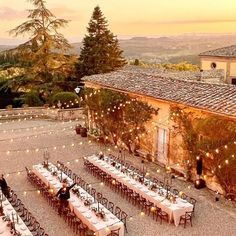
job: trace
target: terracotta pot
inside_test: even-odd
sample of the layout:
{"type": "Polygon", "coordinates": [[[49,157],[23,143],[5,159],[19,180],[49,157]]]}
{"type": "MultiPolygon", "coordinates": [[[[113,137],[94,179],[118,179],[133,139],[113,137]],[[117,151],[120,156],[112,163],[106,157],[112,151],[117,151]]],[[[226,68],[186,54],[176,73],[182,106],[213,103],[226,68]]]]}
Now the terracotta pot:
{"type": "Polygon", "coordinates": [[[87,137],[87,128],[83,127],[81,127],[80,130],[81,137],[87,137]]]}
{"type": "Polygon", "coordinates": [[[80,131],[82,127],[80,126],[82,125],[77,125],[75,128],[76,134],[80,134],[81,131],[80,131]]]}

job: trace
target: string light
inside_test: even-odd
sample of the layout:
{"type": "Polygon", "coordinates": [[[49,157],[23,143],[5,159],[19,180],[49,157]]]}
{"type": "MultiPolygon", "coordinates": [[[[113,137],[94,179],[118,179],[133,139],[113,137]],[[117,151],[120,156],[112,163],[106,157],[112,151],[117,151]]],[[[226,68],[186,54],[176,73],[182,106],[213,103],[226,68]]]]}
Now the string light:
{"type": "MultiPolygon", "coordinates": [[[[125,104],[131,104],[131,102],[130,101],[126,101],[124,105],[122,102],[118,105],[120,106],[114,106],[113,109],[117,109],[123,106],[124,108],[125,106],[125,104]]],[[[63,104],[66,105],[68,107],[73,104],[76,103],[78,103],[78,101],[76,98],[74,101],[70,101],[68,105],[68,103],[63,104]]],[[[28,131],[29,131],[31,127],[27,128],[13,129],[10,131],[13,132],[16,130],[20,130],[25,129],[28,131]]],[[[95,96],[98,93],[100,93],[100,90],[95,91],[88,96],[92,97],[94,93],[95,96]]],[[[40,114],[35,116],[34,117],[39,117],[40,115],[44,116],[49,114],[50,113],[42,114],[44,113],[40,114]]],[[[39,126],[39,128],[38,127],[34,127],[33,128],[34,130],[42,128],[43,128],[43,126],[39,126]]],[[[179,113],[177,113],[173,112],[172,115],[175,116],[179,116],[179,113]]],[[[8,114],[4,116],[1,115],[0,118],[3,117],[8,117],[12,116],[8,114]]],[[[38,148],[34,150],[36,152],[40,150],[44,150],[45,148],[40,149],[38,148]]],[[[220,153],[219,148],[215,149],[216,154],[217,153],[220,153]]],[[[210,152],[206,152],[206,156],[208,157],[210,156],[210,152]]],[[[52,111],[50,112],[58,112],[51,109],[51,108],[46,108],[52,111]]],[[[21,115],[30,115],[26,113],[22,113],[24,114],[18,114],[18,116],[21,115]]],[[[169,122],[169,120],[167,118],[163,123],[167,122],[168,124],[169,122]]],[[[6,134],[7,130],[0,130],[1,131],[6,134]]],[[[22,150],[20,150],[13,150],[13,152],[18,152],[22,150]]],[[[131,99],[132,102],[136,102],[136,99],[131,99]]],[[[107,109],[108,113],[112,110],[110,108],[107,109]]],[[[224,145],[224,148],[226,149],[229,147],[226,145],[224,145]]],[[[33,117],[33,115],[32,113],[30,118],[27,119],[32,119],[33,117]]],[[[7,150],[7,155],[8,155],[12,152],[8,151],[7,150]]],[[[183,110],[187,108],[185,108],[183,109],[181,109],[180,112],[183,113],[183,110]]],[[[160,118],[157,120],[160,122],[163,120],[160,118]]],[[[80,97],[80,101],[83,101],[83,99],[84,98],[80,97]]],[[[33,150],[26,150],[27,153],[33,150]]],[[[86,100],[88,98],[86,94],[85,96],[86,100]]],[[[151,123],[154,125],[155,125],[155,121],[151,123]]],[[[55,110],[55,106],[51,107],[55,110]]],[[[154,129],[155,130],[158,128],[155,126],[154,129]]],[[[217,167],[221,168],[221,164],[217,167]]],[[[149,133],[152,131],[148,130],[148,134],[149,133]]],[[[234,144],[236,144],[236,141],[233,141],[234,144]]],[[[126,144],[122,143],[122,147],[123,146],[126,144]]],[[[57,147],[54,147],[54,149],[55,151],[57,147]]],[[[80,145],[82,145],[82,142],[80,142],[80,145]]],[[[227,164],[228,161],[224,162],[227,164]]],[[[63,148],[65,148],[64,146],[63,144],[63,148]]],[[[25,120],[25,117],[24,119],[21,120],[25,120]]],[[[14,115],[15,114],[11,115],[14,116],[14,115]]],[[[2,123],[0,123],[0,124],[4,124],[2,123]]],[[[108,139],[107,136],[106,139],[108,139]]],[[[117,148],[117,146],[114,147],[117,148]]],[[[234,157],[234,155],[231,156],[234,157]]],[[[103,110],[102,113],[104,112],[103,110]]],[[[15,117],[17,116],[16,114],[15,117]]],[[[144,135],[143,133],[142,136],[144,135]]],[[[73,143],[72,146],[73,148],[73,143]]]]}
{"type": "MultiPolygon", "coordinates": [[[[59,148],[65,149],[68,148],[73,148],[77,145],[75,143],[70,143],[72,144],[53,146],[48,146],[40,148],[26,149],[19,149],[3,151],[1,149],[0,153],[6,153],[6,155],[10,155],[14,153],[18,153],[22,152],[29,153],[36,152],[36,153],[43,150],[44,151],[50,149],[54,150],[54,151],[58,149],[59,148]]],[[[86,143],[81,142],[78,145],[82,145],[86,143]]],[[[93,142],[87,142],[90,144],[93,142]]]]}

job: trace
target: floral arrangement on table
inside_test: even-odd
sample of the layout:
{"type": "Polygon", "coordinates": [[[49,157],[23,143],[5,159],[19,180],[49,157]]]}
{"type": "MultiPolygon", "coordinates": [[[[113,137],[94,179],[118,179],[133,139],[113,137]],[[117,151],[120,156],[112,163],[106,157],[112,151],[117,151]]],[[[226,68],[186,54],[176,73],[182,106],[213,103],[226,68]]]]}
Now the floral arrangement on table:
{"type": "Polygon", "coordinates": [[[86,206],[89,206],[93,203],[91,199],[86,199],[84,202],[85,207],[86,206]]]}
{"type": "Polygon", "coordinates": [[[96,213],[98,210],[96,207],[92,207],[91,210],[92,211],[96,213]]]}
{"type": "Polygon", "coordinates": [[[121,172],[123,173],[127,173],[127,168],[123,167],[122,169],[121,167],[121,172]]]}
{"type": "Polygon", "coordinates": [[[58,176],[58,172],[57,171],[53,171],[52,174],[54,176],[58,176]]]}
{"type": "Polygon", "coordinates": [[[104,160],[104,155],[101,151],[98,156],[99,161],[100,160],[104,160]]]}
{"type": "Polygon", "coordinates": [[[43,167],[47,169],[49,168],[49,163],[45,161],[43,163],[43,167]]]}
{"type": "Polygon", "coordinates": [[[114,168],[116,166],[116,162],[113,161],[111,164],[114,168]]]}
{"type": "Polygon", "coordinates": [[[143,177],[138,177],[138,181],[143,184],[144,182],[144,181],[143,177]]]}
{"type": "Polygon", "coordinates": [[[2,220],[5,221],[10,221],[10,216],[8,215],[4,215],[6,216],[3,216],[2,220]]]}
{"type": "Polygon", "coordinates": [[[106,214],[105,213],[102,209],[101,211],[97,211],[96,214],[96,216],[102,219],[105,219],[106,214]]]}
{"type": "Polygon", "coordinates": [[[155,184],[153,184],[150,186],[150,190],[155,192],[156,190],[157,192],[158,186],[155,184]]]}
{"type": "MultiPolygon", "coordinates": [[[[21,233],[16,230],[15,225],[15,221],[12,215],[12,221],[10,215],[6,215],[4,216],[3,216],[2,220],[6,222],[7,222],[7,227],[8,227],[12,230],[9,232],[13,235],[21,236],[21,233]]],[[[17,217],[17,224],[18,222],[18,215],[17,217]]]]}
{"type": "Polygon", "coordinates": [[[102,210],[100,210],[96,207],[92,207],[91,209],[95,214],[96,216],[104,220],[106,216],[105,212],[102,210]]]}
{"type": "Polygon", "coordinates": [[[79,194],[79,189],[77,188],[73,188],[72,191],[74,194],[79,194]]]}

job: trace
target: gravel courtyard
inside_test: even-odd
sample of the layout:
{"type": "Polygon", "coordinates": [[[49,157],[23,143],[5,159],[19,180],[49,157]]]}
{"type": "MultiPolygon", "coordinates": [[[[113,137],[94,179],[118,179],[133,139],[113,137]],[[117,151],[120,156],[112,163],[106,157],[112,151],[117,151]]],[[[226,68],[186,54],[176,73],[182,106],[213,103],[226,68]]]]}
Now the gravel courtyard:
{"type": "MultiPolygon", "coordinates": [[[[67,225],[47,203],[45,199],[33,190],[33,186],[27,181],[25,172],[17,173],[19,171],[24,170],[25,166],[31,168],[34,164],[43,162],[43,152],[41,149],[47,147],[51,156],[50,161],[55,163],[58,160],[65,162],[70,162],[68,165],[73,171],[82,177],[88,182],[92,183],[99,181],[90,174],[85,171],[83,167],[83,157],[88,156],[99,151],[101,146],[93,142],[90,143],[88,138],[83,138],[75,134],[74,127],[77,122],[64,122],[45,120],[28,120],[19,122],[10,122],[2,121],[0,128],[0,174],[4,173],[8,183],[17,193],[19,197],[33,215],[37,218],[41,225],[50,236],[65,236],[69,235],[73,236],[73,233],[67,225]],[[12,172],[17,172],[7,176],[5,175],[12,172]],[[74,159],[78,159],[77,163],[74,159]]],[[[222,199],[216,203],[214,199],[214,194],[206,189],[201,190],[197,190],[189,183],[174,179],[172,184],[177,188],[182,190],[191,196],[197,199],[197,203],[195,213],[193,220],[193,228],[189,224],[185,229],[181,226],[176,227],[172,224],[162,223],[152,220],[151,216],[140,216],[140,211],[119,195],[116,195],[112,190],[105,186],[93,185],[96,189],[102,192],[105,197],[112,201],[133,218],[128,221],[128,231],[127,236],[154,236],[158,235],[169,236],[179,235],[204,236],[219,236],[224,235],[231,236],[236,235],[236,205],[222,199]]],[[[156,173],[155,169],[157,166],[149,164],[150,173],[156,173]]],[[[130,160],[136,164],[141,162],[135,157],[130,157],[130,160]]]]}

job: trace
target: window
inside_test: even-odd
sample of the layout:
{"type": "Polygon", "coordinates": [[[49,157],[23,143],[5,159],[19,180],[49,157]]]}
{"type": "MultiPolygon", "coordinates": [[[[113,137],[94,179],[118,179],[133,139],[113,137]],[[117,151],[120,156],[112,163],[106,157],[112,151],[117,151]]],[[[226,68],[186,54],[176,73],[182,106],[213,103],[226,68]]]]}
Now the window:
{"type": "Polygon", "coordinates": [[[217,67],[216,63],[214,62],[211,63],[211,68],[214,69],[217,67]]]}

